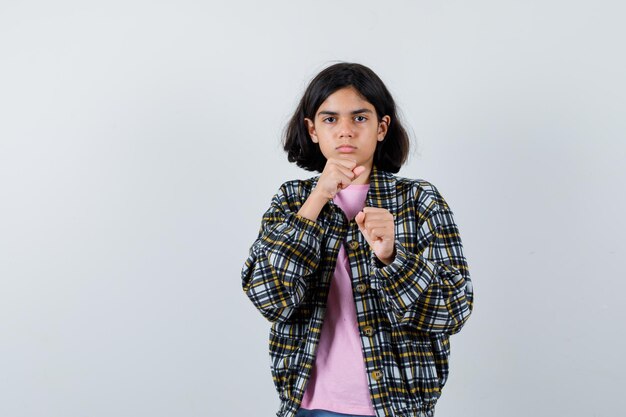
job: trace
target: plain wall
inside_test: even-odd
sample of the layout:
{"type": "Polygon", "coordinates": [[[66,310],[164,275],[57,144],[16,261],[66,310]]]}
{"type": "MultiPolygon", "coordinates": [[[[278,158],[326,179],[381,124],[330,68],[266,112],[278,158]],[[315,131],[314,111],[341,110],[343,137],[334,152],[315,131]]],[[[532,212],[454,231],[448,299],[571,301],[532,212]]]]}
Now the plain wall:
{"type": "Polygon", "coordinates": [[[316,175],[288,163],[280,144],[281,132],[310,78],[336,60],[361,62],[376,71],[391,90],[411,131],[414,151],[400,176],[426,179],[437,186],[451,206],[459,227],[475,288],[475,312],[462,332],[452,337],[451,374],[436,411],[439,417],[614,416],[626,408],[624,307],[626,109],[625,6],[619,1],[315,1],[224,2],[127,0],[104,2],[1,1],[0,11],[0,415],[14,417],[273,416],[279,404],[270,375],[267,341],[269,325],[242,292],[240,271],[271,198],[283,181],[316,175]]]}

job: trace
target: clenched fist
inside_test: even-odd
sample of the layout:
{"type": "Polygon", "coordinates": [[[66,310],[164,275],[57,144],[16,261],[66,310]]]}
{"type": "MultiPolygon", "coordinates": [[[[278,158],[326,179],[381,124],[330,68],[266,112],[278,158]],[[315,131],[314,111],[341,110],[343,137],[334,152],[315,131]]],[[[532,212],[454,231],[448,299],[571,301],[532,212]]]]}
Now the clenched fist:
{"type": "Polygon", "coordinates": [[[313,191],[321,195],[328,200],[334,198],[339,191],[346,188],[362,174],[367,169],[363,166],[357,166],[356,161],[347,157],[329,158],[327,161],[316,186],[313,191]]]}
{"type": "Polygon", "coordinates": [[[394,219],[393,215],[385,208],[364,207],[364,209],[356,215],[355,220],[360,230],[380,261],[387,265],[391,263],[395,257],[395,242],[394,219]]]}

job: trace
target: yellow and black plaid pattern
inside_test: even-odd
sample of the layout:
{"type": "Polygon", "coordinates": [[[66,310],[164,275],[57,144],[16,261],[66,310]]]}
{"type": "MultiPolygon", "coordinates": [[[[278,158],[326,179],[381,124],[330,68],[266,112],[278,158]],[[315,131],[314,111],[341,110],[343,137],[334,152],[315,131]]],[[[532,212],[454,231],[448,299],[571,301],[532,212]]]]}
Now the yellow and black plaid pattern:
{"type": "Polygon", "coordinates": [[[448,377],[449,337],[463,327],[473,309],[473,289],[458,229],[451,210],[435,186],[426,181],[402,178],[373,167],[370,175],[370,186],[365,206],[386,208],[393,214],[395,221],[396,257],[387,267],[378,260],[353,220],[349,222],[343,212],[332,200],[328,202],[315,222],[296,214],[315,186],[319,177],[289,181],[282,185],[263,216],[257,239],[253,244],[241,272],[243,290],[262,315],[272,322],[269,337],[269,346],[272,376],[281,401],[277,417],[293,417],[298,410],[311,372],[326,308],[326,301],[340,246],[344,244],[350,263],[355,304],[371,398],[378,417],[386,416],[407,417],[412,416],[433,417],[435,404],[448,377]]]}

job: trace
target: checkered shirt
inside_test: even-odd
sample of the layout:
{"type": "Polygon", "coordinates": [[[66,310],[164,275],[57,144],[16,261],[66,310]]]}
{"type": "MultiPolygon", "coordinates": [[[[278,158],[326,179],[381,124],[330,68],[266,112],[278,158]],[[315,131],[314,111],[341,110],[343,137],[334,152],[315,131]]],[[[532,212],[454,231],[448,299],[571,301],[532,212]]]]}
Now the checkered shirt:
{"type": "Polygon", "coordinates": [[[396,257],[388,266],[380,262],[353,220],[349,221],[341,209],[331,200],[324,207],[315,222],[297,214],[320,177],[285,182],[274,196],[268,209],[263,215],[258,236],[252,245],[241,272],[243,291],[262,315],[272,323],[269,334],[270,367],[274,383],[281,401],[277,417],[293,417],[298,410],[312,370],[326,308],[327,298],[341,243],[345,245],[351,271],[353,292],[370,395],[377,417],[433,417],[435,404],[449,375],[450,335],[460,332],[473,310],[473,289],[458,229],[449,206],[434,185],[422,179],[408,179],[372,167],[365,206],[386,208],[394,216],[396,257]]]}

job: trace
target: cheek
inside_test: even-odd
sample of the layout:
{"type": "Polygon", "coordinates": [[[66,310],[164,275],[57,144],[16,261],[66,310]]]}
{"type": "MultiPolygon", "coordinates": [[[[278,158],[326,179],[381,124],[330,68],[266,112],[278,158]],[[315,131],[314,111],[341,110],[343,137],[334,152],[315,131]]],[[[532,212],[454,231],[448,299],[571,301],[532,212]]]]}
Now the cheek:
{"type": "Polygon", "coordinates": [[[328,156],[334,150],[334,146],[330,143],[329,142],[324,140],[320,140],[319,144],[320,150],[325,156],[328,156]]]}

